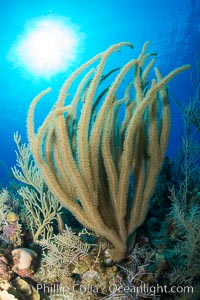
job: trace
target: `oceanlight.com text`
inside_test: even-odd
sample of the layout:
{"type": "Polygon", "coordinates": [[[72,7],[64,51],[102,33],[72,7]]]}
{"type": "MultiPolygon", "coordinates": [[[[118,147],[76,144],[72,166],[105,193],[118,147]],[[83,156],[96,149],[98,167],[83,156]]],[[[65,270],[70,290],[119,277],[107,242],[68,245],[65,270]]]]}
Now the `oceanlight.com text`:
{"type": "MultiPolygon", "coordinates": [[[[131,286],[123,284],[123,285],[110,284],[109,289],[110,294],[119,294],[128,295],[132,294],[139,295],[158,296],[164,294],[193,294],[194,290],[193,286],[173,286],[169,287],[166,285],[162,286],[158,284],[154,286],[147,284],[143,284],[139,286],[131,286]]],[[[75,284],[69,287],[61,285],[57,283],[50,285],[41,284],[37,284],[37,290],[38,292],[42,291],[43,293],[52,294],[68,294],[72,295],[75,291],[79,291],[81,295],[82,294],[97,294],[102,292],[102,287],[91,285],[75,284]]]]}

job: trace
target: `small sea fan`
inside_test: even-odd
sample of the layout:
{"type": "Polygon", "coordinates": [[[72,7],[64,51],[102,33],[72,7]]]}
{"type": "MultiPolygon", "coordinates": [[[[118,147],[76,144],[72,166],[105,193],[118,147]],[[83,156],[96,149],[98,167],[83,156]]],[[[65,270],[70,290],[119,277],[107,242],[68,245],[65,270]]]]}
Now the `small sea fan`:
{"type": "Polygon", "coordinates": [[[72,232],[72,231],[67,225],[65,229],[62,234],[54,235],[50,240],[44,239],[38,242],[42,247],[44,252],[43,253],[41,264],[41,270],[40,268],[41,273],[46,272],[46,278],[50,279],[50,277],[58,280],[64,272],[66,274],[70,273],[70,266],[74,264],[78,259],[81,256],[87,255],[90,247],[88,244],[82,242],[79,236],[72,232]]]}
{"type": "Polygon", "coordinates": [[[170,283],[173,284],[186,285],[190,285],[194,284],[195,280],[199,280],[200,276],[200,206],[196,205],[192,207],[187,209],[183,209],[179,204],[174,202],[172,208],[170,215],[170,217],[177,228],[177,237],[176,244],[172,252],[173,257],[176,257],[176,265],[172,272],[169,275],[170,283]]]}

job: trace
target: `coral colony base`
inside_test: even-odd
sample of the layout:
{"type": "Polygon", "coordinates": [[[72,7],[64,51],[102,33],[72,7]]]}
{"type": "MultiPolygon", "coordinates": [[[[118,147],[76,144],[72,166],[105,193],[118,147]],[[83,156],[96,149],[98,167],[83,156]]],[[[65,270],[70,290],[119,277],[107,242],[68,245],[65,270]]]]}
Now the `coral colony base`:
{"type": "Polygon", "coordinates": [[[158,250],[144,233],[136,235],[146,217],[150,199],[154,191],[158,175],[162,165],[168,140],[170,121],[170,114],[167,87],[167,83],[177,74],[188,69],[188,65],[176,69],[164,77],[155,68],[155,79],[149,76],[155,61],[155,54],[146,53],[149,43],[145,44],[138,58],[128,61],[124,66],[105,72],[110,56],[127,46],[132,49],[132,44],[123,42],[112,46],[97,55],[76,70],[66,81],[62,87],[57,101],[38,130],[35,129],[34,118],[36,105],[50,90],[42,91],[33,101],[28,112],[27,125],[29,145],[23,144],[18,133],[14,135],[17,148],[17,164],[12,170],[15,178],[20,182],[16,193],[3,189],[0,194],[0,228],[1,232],[0,247],[0,299],[143,299],[148,298],[157,300],[162,293],[161,299],[180,299],[181,294],[195,295],[191,285],[187,290],[180,286],[173,290],[166,276],[171,270],[163,251],[158,250]]]}

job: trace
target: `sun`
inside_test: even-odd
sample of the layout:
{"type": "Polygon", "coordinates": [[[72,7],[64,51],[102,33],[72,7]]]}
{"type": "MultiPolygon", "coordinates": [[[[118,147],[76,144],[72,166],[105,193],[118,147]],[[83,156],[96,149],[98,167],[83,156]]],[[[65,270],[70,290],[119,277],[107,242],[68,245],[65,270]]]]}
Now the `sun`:
{"type": "Polygon", "coordinates": [[[14,43],[9,53],[9,58],[15,67],[19,67],[32,75],[37,77],[49,79],[61,72],[65,71],[76,61],[82,39],[82,34],[78,31],[76,26],[62,19],[54,18],[44,18],[30,22],[25,31],[14,43]]]}

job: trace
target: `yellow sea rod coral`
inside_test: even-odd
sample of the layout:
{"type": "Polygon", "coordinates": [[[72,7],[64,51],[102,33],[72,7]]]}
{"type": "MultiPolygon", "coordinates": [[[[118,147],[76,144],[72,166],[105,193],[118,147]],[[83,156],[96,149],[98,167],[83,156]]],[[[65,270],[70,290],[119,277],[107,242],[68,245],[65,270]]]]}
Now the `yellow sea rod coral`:
{"type": "Polygon", "coordinates": [[[145,44],[138,58],[129,61],[116,73],[117,69],[111,71],[105,75],[104,70],[110,55],[125,46],[134,47],[129,43],[123,42],[111,46],[105,51],[95,56],[72,73],[62,87],[57,101],[37,132],[35,132],[34,117],[36,104],[51,90],[48,89],[40,93],[31,103],[27,120],[28,137],[34,158],[42,172],[49,189],[61,202],[86,227],[107,239],[112,245],[112,258],[117,261],[123,259],[127,250],[127,241],[134,236],[135,231],[143,222],[147,213],[149,200],[153,192],[157,176],[161,166],[167,145],[170,125],[170,114],[166,84],[176,75],[190,66],[184,66],[176,69],[163,78],[159,71],[155,69],[156,77],[149,82],[149,74],[155,61],[154,55],[145,52],[149,43],[145,44]],[[66,105],[72,83],[75,84],[79,80],[70,105],[66,105]],[[109,84],[110,74],[117,74],[109,84]],[[109,83],[105,89],[105,82],[109,83]]]}

